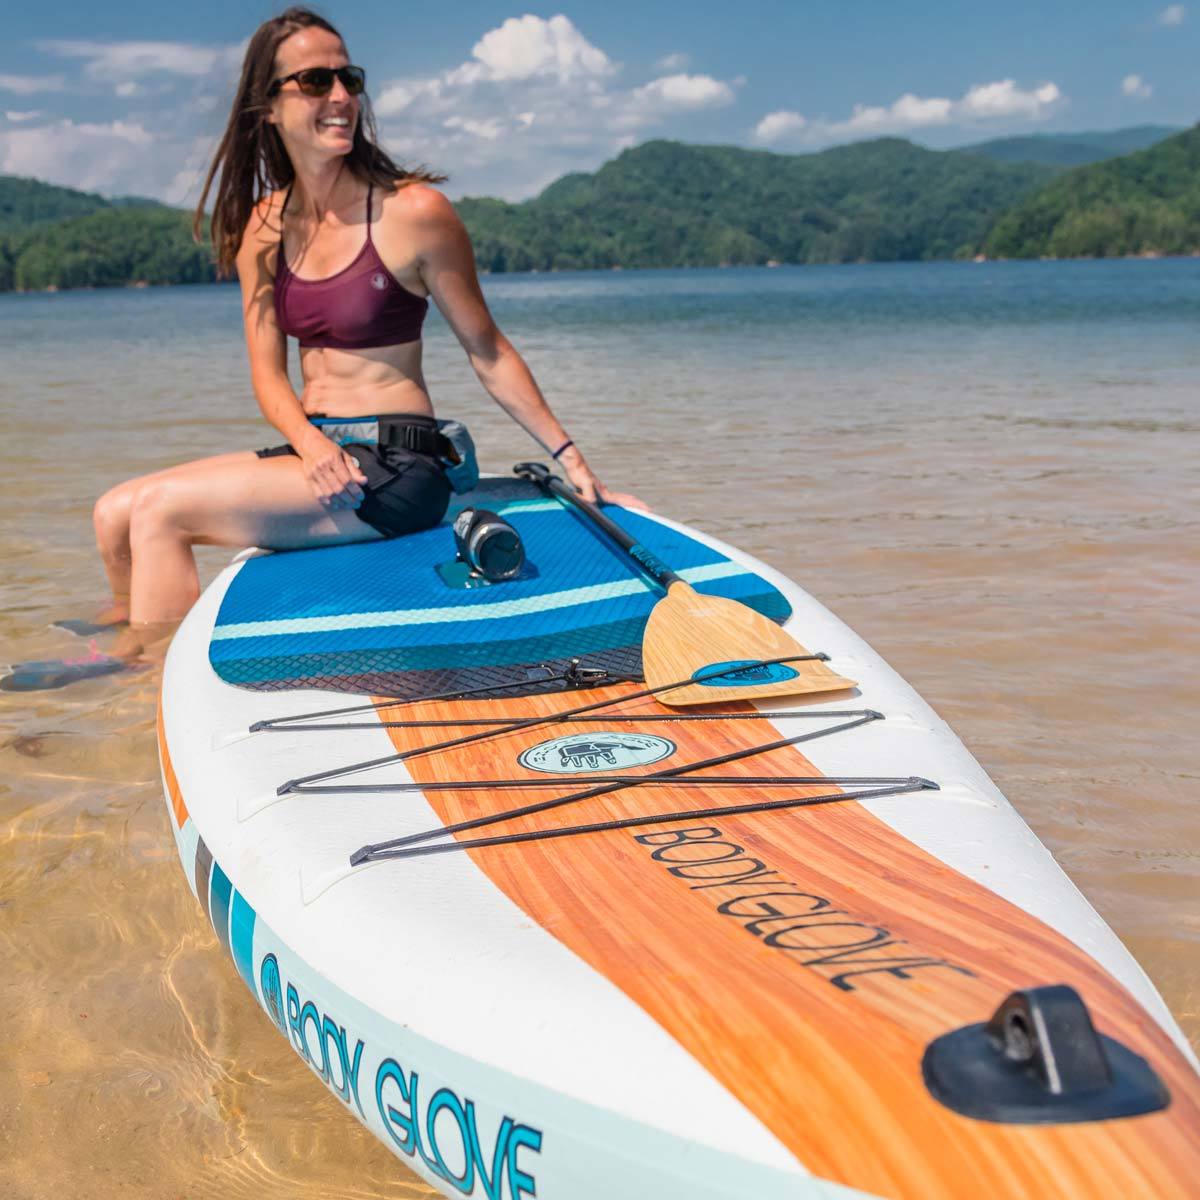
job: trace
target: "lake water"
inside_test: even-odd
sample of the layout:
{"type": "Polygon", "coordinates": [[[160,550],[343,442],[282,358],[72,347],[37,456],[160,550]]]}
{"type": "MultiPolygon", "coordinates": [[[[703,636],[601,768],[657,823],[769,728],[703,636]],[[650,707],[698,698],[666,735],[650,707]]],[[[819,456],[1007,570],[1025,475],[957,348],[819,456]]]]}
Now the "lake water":
{"type": "MultiPolygon", "coordinates": [[[[1196,664],[1200,659],[1200,260],[888,265],[490,277],[483,285],[501,325],[526,357],[562,420],[607,482],[761,557],[805,585],[868,639],[947,719],[1142,963],[1200,1049],[1200,842],[1196,664]]],[[[7,1020],[0,1069],[0,1158],[4,1197],[340,1197],[433,1195],[333,1101],[253,1003],[185,888],[161,797],[153,732],[156,679],[135,674],[30,696],[0,694],[0,1000],[7,1020]]],[[[248,381],[235,287],[0,296],[0,661],[80,654],[81,643],[48,626],[56,617],[85,614],[102,599],[103,575],[91,545],[90,504],[112,482],[194,456],[279,442],[258,415],[248,381]]],[[[483,394],[450,331],[433,317],[426,346],[427,376],[440,412],[470,421],[487,468],[504,471],[535,448],[483,394]]],[[[207,579],[228,555],[206,550],[201,561],[207,579]]]]}

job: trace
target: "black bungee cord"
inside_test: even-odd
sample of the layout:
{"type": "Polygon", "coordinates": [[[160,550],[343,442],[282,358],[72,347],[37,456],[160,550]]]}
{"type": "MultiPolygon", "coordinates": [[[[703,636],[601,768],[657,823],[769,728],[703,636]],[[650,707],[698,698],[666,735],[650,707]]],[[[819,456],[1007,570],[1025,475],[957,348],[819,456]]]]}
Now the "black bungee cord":
{"type": "MultiPolygon", "coordinates": [[[[350,857],[352,867],[386,859],[399,859],[687,820],[779,810],[938,789],[937,783],[918,777],[746,776],[698,776],[695,772],[777,750],[883,719],[883,714],[869,709],[635,714],[605,714],[603,721],[710,721],[734,719],[846,719],[832,726],[639,776],[594,776],[587,788],[565,795],[363,846],[350,857]],[[459,840],[456,835],[596,797],[643,786],[812,786],[820,784],[853,788],[849,791],[614,819],[607,821],[459,840]]],[[[541,726],[596,720],[590,715],[614,704],[653,697],[698,681],[692,677],[540,716],[512,720],[505,717],[385,720],[309,725],[324,718],[383,711],[409,705],[528,688],[528,679],[505,685],[492,684],[406,700],[394,699],[255,722],[249,732],[269,732],[383,728],[477,728],[475,733],[287,781],[276,790],[279,795],[543,788],[564,786],[570,778],[440,781],[428,783],[332,784],[325,781],[541,726]]],[[[578,688],[637,681],[634,676],[610,676],[606,670],[582,667],[576,658],[565,671],[548,673],[543,682],[578,688]]],[[[727,667],[700,676],[701,681],[757,667],[804,661],[828,661],[829,655],[821,653],[790,656],[727,667]]]]}
{"type": "Polygon", "coordinates": [[[412,858],[496,846],[540,841],[636,827],[771,811],[865,799],[872,799],[924,790],[938,790],[937,783],[917,777],[909,777],[894,786],[833,793],[811,797],[801,797],[622,818],[593,823],[470,839],[411,846],[396,846],[394,842],[364,847],[351,857],[351,865],[356,866],[375,861],[412,858]]]}
{"type": "Polygon", "coordinates": [[[724,765],[853,728],[881,718],[881,714],[864,709],[860,716],[829,729],[811,731],[654,772],[646,776],[628,776],[611,783],[599,784],[562,796],[417,832],[362,848],[351,856],[351,864],[356,865],[367,851],[392,848],[453,835],[500,822],[537,813],[637,786],[642,780],[653,779],[665,782],[706,768],[724,765]]]}
{"type": "Polygon", "coordinates": [[[520,719],[511,723],[435,743],[286,781],[275,790],[281,796],[297,792],[305,786],[477,742],[541,726],[558,723],[567,718],[597,711],[615,704],[657,695],[693,684],[755,668],[802,661],[828,661],[828,657],[822,653],[786,656],[717,669],[684,679],[548,714],[520,719]]]}

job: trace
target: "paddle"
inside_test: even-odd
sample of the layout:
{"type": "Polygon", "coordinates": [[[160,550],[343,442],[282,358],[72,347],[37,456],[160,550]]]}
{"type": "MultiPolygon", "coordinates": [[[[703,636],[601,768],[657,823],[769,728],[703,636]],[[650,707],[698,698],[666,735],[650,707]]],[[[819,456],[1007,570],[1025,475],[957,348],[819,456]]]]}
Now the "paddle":
{"type": "Polygon", "coordinates": [[[699,593],[596,506],[582,499],[575,491],[540,463],[519,463],[513,472],[580,511],[631,557],[640,569],[667,591],[654,607],[644,630],[642,649],[644,674],[648,687],[664,686],[674,680],[707,676],[709,682],[673,689],[660,698],[674,707],[731,700],[838,691],[857,686],[818,660],[773,621],[738,601],[699,593]],[[718,672],[739,663],[747,664],[746,670],[735,674],[718,672]]]}

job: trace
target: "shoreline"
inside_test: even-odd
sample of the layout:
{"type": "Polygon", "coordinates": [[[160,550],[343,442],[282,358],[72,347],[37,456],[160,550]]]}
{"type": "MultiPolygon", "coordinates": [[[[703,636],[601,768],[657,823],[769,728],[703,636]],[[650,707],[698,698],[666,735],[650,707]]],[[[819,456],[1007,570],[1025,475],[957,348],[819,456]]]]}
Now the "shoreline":
{"type": "MultiPolygon", "coordinates": [[[[717,263],[698,265],[641,267],[614,266],[602,268],[552,268],[547,270],[505,271],[477,270],[481,278],[524,278],[545,275],[579,275],[600,276],[612,273],[685,271],[802,269],[816,267],[906,266],[1010,264],[1109,262],[1192,261],[1200,259],[1200,248],[1188,254],[1165,254],[1151,251],[1115,256],[1091,256],[1016,258],[982,256],[928,259],[882,260],[861,259],[848,262],[792,263],[773,260],[763,263],[717,263]]],[[[197,288],[236,285],[238,280],[232,278],[198,282],[154,283],[144,280],[135,280],[113,285],[68,287],[53,285],[39,289],[0,289],[0,296],[18,295],[23,296],[177,288],[197,288]]]]}

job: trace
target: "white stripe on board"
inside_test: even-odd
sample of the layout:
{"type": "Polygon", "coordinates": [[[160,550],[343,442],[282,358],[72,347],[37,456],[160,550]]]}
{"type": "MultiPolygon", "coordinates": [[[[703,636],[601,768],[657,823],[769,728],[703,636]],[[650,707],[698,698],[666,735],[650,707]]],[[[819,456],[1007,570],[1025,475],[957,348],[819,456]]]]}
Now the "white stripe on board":
{"type": "MultiPolygon", "coordinates": [[[[646,580],[636,578],[568,590],[541,596],[458,607],[421,608],[249,622],[215,626],[212,641],[407,625],[501,619],[601,601],[655,590],[646,580]]],[[[751,573],[745,568],[731,561],[681,570],[679,574],[691,584],[751,573]]]]}
{"type": "Polygon", "coordinates": [[[501,516],[510,513],[519,513],[523,515],[530,512],[553,511],[563,511],[564,505],[558,501],[553,499],[532,499],[511,501],[492,509],[501,516]]]}

